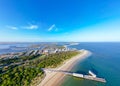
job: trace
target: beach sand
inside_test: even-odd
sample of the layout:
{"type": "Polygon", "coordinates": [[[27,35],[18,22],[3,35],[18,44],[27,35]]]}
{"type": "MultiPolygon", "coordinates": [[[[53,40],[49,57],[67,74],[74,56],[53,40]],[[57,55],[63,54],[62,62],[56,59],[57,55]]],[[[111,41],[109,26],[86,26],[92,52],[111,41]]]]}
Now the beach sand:
{"type": "MultiPolygon", "coordinates": [[[[46,75],[44,79],[43,79],[39,85],[36,86],[59,86],[64,79],[65,75],[65,74],[58,72],[60,73],[54,72],[47,72],[45,73],[46,75]]],[[[91,52],[90,52],[86,50],[83,50],[79,51],[83,53],[81,53],[76,56],[75,56],[68,60],[64,62],[65,63],[60,66],[60,67],[54,69],[59,70],[61,70],[70,71],[75,65],[78,61],[81,61],[91,55],[91,52]]]]}

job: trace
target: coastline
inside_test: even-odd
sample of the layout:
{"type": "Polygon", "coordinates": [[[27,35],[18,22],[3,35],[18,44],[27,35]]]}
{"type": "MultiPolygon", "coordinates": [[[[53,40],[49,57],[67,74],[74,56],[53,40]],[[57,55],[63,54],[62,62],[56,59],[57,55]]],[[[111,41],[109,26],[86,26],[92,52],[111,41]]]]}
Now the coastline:
{"type": "MultiPolygon", "coordinates": [[[[64,81],[65,74],[61,73],[53,72],[49,72],[45,73],[46,75],[39,85],[36,86],[59,86],[61,83],[63,79],[64,81]]],[[[81,53],[76,56],[75,56],[68,60],[63,63],[60,67],[54,69],[59,70],[65,70],[70,71],[75,65],[78,61],[81,61],[91,55],[91,52],[87,50],[79,50],[81,53]]]]}

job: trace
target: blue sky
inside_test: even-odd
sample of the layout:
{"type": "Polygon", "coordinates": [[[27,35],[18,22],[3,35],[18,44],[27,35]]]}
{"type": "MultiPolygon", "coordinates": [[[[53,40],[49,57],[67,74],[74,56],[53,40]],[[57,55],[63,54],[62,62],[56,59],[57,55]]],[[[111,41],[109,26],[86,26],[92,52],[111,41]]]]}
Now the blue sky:
{"type": "Polygon", "coordinates": [[[84,42],[107,42],[112,41],[112,42],[116,41],[120,41],[120,0],[0,0],[0,41],[3,42],[41,42],[45,41],[52,42],[58,41],[57,42],[73,41],[84,42]]]}

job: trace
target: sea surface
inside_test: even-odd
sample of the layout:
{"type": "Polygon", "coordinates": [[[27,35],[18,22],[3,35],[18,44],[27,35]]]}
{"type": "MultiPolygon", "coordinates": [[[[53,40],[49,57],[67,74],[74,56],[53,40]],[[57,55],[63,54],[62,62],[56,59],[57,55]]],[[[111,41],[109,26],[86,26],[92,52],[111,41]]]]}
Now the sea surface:
{"type": "Polygon", "coordinates": [[[86,59],[81,62],[78,62],[71,71],[74,72],[86,74],[88,74],[89,69],[90,70],[92,71],[99,77],[105,78],[107,81],[108,82],[104,83],[88,80],[78,78],[71,76],[66,76],[66,77],[63,83],[62,82],[62,86],[120,86],[120,43],[81,43],[78,45],[72,46],[70,47],[74,47],[78,49],[86,49],[92,52],[92,55],[86,59]]]}

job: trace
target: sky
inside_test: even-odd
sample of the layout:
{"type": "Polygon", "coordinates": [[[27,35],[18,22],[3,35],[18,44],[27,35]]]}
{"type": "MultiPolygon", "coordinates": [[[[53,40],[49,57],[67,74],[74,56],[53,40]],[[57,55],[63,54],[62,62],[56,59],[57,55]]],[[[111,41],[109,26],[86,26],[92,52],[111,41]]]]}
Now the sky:
{"type": "Polygon", "coordinates": [[[0,0],[0,42],[70,42],[68,41],[77,42],[119,42],[120,40],[120,0],[0,0]]]}

